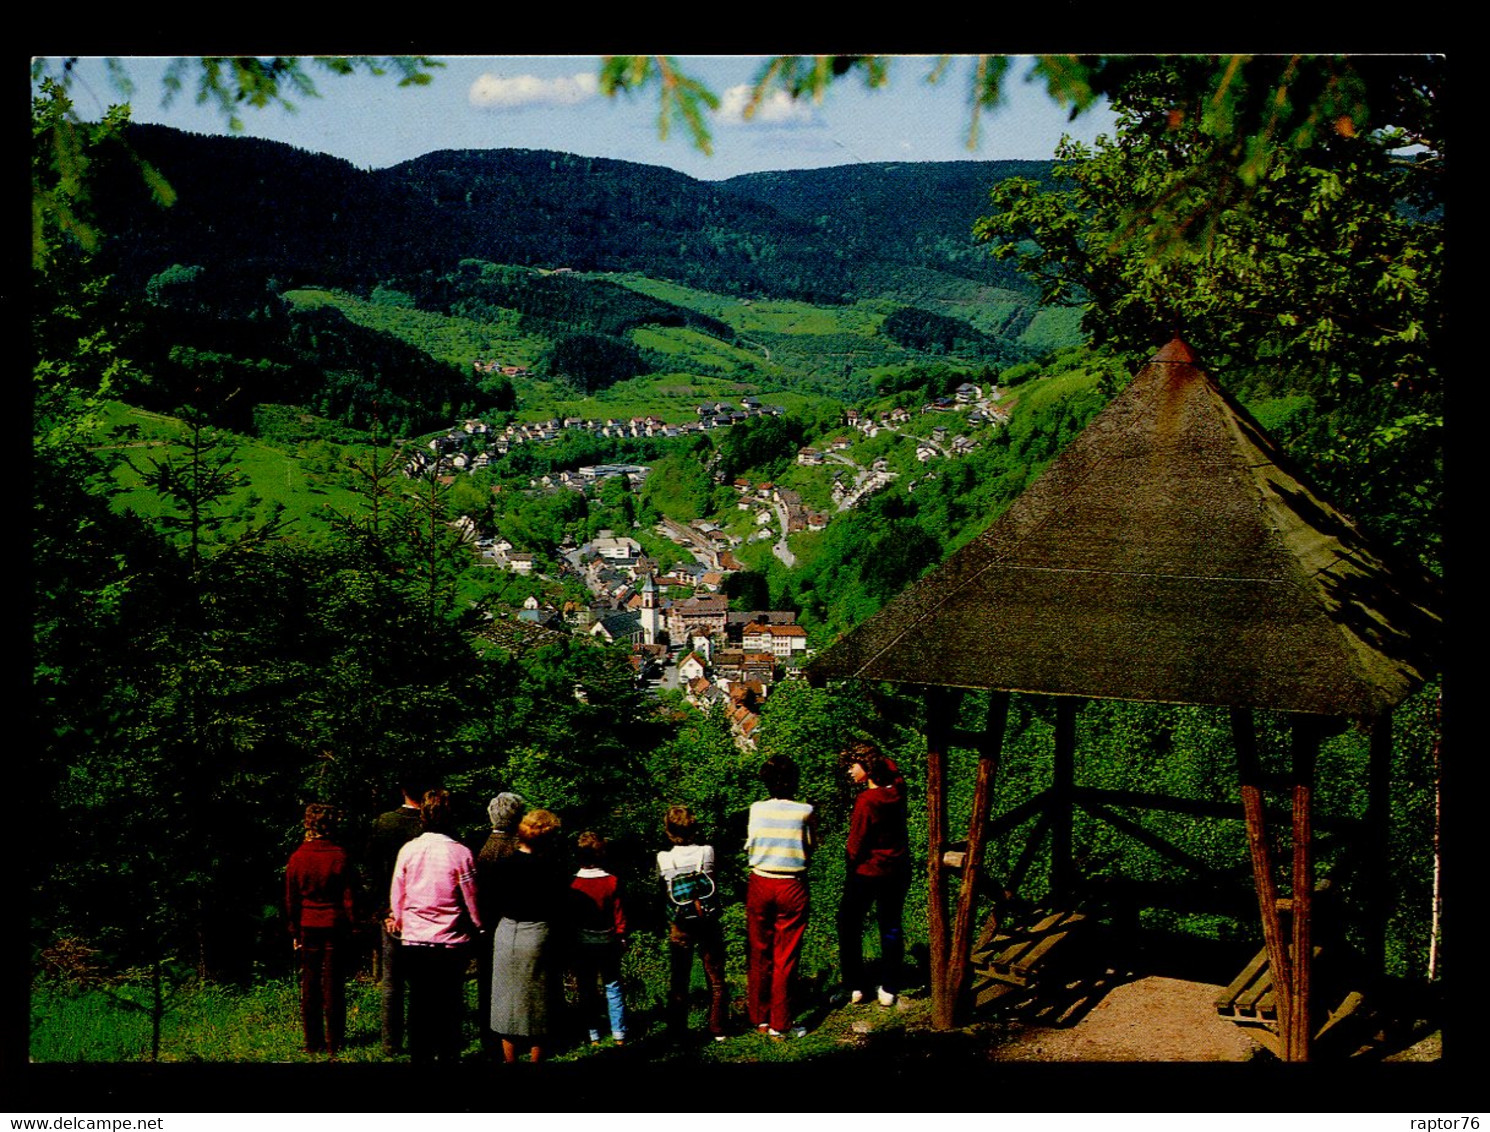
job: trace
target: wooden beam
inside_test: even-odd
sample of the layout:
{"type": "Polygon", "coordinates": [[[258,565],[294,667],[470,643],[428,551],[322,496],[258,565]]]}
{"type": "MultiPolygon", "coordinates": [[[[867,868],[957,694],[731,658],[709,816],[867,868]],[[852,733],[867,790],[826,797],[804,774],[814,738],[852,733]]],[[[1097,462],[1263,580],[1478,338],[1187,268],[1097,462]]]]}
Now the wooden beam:
{"type": "Polygon", "coordinates": [[[1312,802],[1315,766],[1322,737],[1320,718],[1311,716],[1295,716],[1292,728],[1292,755],[1293,769],[1291,953],[1292,957],[1290,1006],[1284,1040],[1285,1061],[1309,1061],[1311,1035],[1312,911],[1314,889],[1313,866],[1312,802]]]}
{"type": "Polygon", "coordinates": [[[1052,820],[1052,811],[1047,809],[1041,813],[1032,826],[1025,840],[1025,845],[1008,878],[1009,887],[1017,891],[1022,885],[1025,877],[1032,865],[1041,843],[1050,829],[1052,820]]]}
{"type": "Polygon", "coordinates": [[[961,1014],[965,992],[970,980],[969,966],[977,889],[981,873],[994,783],[1000,760],[1010,697],[1007,691],[991,690],[984,731],[979,741],[979,757],[967,846],[956,911],[952,926],[950,953],[948,957],[948,993],[955,1017],[961,1014]]]}
{"type": "Polygon", "coordinates": [[[1058,696],[1056,700],[1055,748],[1051,792],[1052,835],[1051,856],[1051,888],[1056,900],[1068,899],[1074,890],[1076,878],[1072,852],[1075,760],[1075,719],[1082,702],[1074,697],[1058,696]]]}
{"type": "Polygon", "coordinates": [[[1259,782],[1262,775],[1257,753],[1255,729],[1251,709],[1233,707],[1230,712],[1231,725],[1238,758],[1240,785],[1250,854],[1265,945],[1273,974],[1280,1022],[1285,1027],[1290,1014],[1290,996],[1292,987],[1289,958],[1281,927],[1270,851],[1268,844],[1259,782]]]}
{"type": "Polygon", "coordinates": [[[987,836],[989,841],[996,840],[1023,824],[1030,817],[1037,814],[1043,815],[1047,813],[1050,800],[1049,791],[1045,790],[1026,799],[990,822],[987,836]]]}
{"type": "Polygon", "coordinates": [[[1098,819],[1106,822],[1168,859],[1202,875],[1217,873],[1209,863],[1187,853],[1137,822],[1105,806],[1083,801],[1079,797],[1076,802],[1085,812],[1098,819]]]}
{"type": "MultiPolygon", "coordinates": [[[[1074,790],[1074,800],[1080,807],[1090,803],[1109,806],[1118,806],[1225,820],[1243,820],[1244,814],[1239,804],[1231,801],[1216,802],[1172,798],[1150,792],[1085,786],[1077,786],[1074,790]]],[[[1366,822],[1364,818],[1348,816],[1333,817],[1316,813],[1315,826],[1316,833],[1333,832],[1353,837],[1365,836],[1366,822]]],[[[1290,820],[1291,809],[1285,807],[1264,805],[1267,820],[1290,820]]],[[[1291,788],[1291,779],[1286,776],[1273,776],[1279,778],[1279,788],[1291,788]]],[[[1267,784],[1265,779],[1261,785],[1266,789],[1267,784]]]]}
{"type": "Polygon", "coordinates": [[[948,846],[946,779],[946,759],[948,742],[962,694],[960,690],[928,686],[923,695],[927,746],[926,785],[928,833],[927,871],[928,879],[928,940],[933,1028],[950,1030],[954,1025],[954,1004],[948,993],[948,956],[949,946],[944,854],[948,846]]]}

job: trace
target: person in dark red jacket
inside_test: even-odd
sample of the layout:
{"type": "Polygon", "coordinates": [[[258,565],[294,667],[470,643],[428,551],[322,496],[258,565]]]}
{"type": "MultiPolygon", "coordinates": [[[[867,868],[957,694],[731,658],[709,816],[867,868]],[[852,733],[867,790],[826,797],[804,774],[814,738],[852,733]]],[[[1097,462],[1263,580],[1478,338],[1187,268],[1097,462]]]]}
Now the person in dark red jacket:
{"type": "Polygon", "coordinates": [[[904,780],[894,762],[869,743],[860,741],[847,750],[849,780],[863,788],[855,801],[846,842],[846,867],[844,887],[837,920],[842,978],[851,1003],[864,1002],[869,984],[862,949],[863,929],[871,907],[875,909],[880,941],[878,1000],[883,1007],[895,1005],[904,955],[903,910],[911,875],[904,780]]]}
{"type": "Polygon", "coordinates": [[[627,924],[618,879],[605,869],[606,839],[592,831],[584,831],[578,839],[576,857],[580,867],[571,882],[573,912],[577,935],[571,956],[578,989],[579,1014],[588,1029],[591,1045],[599,1045],[597,985],[603,985],[612,1037],[616,1045],[624,1044],[626,1033],[626,1015],[620,969],[622,956],[627,947],[627,924]]]}
{"type": "Polygon", "coordinates": [[[349,954],[350,930],[354,917],[352,870],[347,852],[331,840],[339,814],[333,806],[314,802],[305,808],[303,842],[290,857],[286,871],[286,909],[289,927],[300,962],[300,999],[305,1051],[312,1054],[325,1052],[334,1057],[343,1044],[345,1033],[344,965],[349,954]]]}

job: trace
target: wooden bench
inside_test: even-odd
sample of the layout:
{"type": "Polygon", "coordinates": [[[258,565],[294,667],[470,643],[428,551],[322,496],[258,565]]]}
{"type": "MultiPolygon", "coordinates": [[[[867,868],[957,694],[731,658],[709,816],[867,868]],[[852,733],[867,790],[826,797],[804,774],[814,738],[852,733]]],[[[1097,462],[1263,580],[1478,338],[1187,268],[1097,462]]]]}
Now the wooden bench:
{"type": "MultiPolygon", "coordinates": [[[[1214,1001],[1218,1015],[1244,1027],[1265,1046],[1281,1057],[1281,1043],[1277,1034],[1277,1006],[1270,963],[1264,948],[1246,965],[1242,971],[1214,1001]]],[[[1341,1024],[1363,1015],[1364,995],[1351,989],[1315,1028],[1314,1041],[1334,1036],[1346,1028],[1341,1024]]],[[[1319,987],[1313,1001],[1317,1007],[1323,994],[1325,1003],[1335,998],[1319,987]]],[[[1312,950],[1316,960],[1322,951],[1317,944],[1312,950]]]]}
{"type": "Polygon", "coordinates": [[[1038,982],[1041,968],[1048,964],[1052,952],[1088,919],[1084,914],[1073,912],[1038,912],[1034,923],[1026,929],[986,929],[973,951],[971,962],[975,978],[973,991],[975,1005],[980,1007],[1018,990],[1032,992],[1038,982]]]}
{"type": "Polygon", "coordinates": [[[1256,954],[1240,973],[1215,1000],[1215,1007],[1219,1015],[1242,1024],[1269,1025],[1277,1021],[1277,1008],[1270,963],[1265,948],[1256,954]]]}

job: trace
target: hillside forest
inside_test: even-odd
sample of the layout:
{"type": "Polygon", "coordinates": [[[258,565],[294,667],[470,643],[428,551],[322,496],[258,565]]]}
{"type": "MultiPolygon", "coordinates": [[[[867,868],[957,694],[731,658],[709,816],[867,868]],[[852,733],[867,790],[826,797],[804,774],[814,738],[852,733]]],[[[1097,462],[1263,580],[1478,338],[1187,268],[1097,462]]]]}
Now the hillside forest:
{"type": "MultiPolygon", "coordinates": [[[[892,686],[810,686],[785,667],[744,737],[729,710],[643,677],[634,648],[588,631],[603,614],[573,555],[614,532],[677,582],[672,601],[719,593],[732,611],[788,614],[820,651],[986,528],[1176,331],[1327,496],[1383,545],[1435,578],[1443,573],[1444,161],[1440,75],[1431,61],[1386,58],[1361,71],[1362,108],[1352,126],[1272,138],[1258,167],[1201,111],[1215,76],[1209,61],[1154,58],[1123,70],[1116,135],[1043,161],[870,164],[700,182],[663,168],[532,150],[445,151],[376,171],[272,143],[129,124],[126,109],[88,125],[72,116],[65,82],[33,87],[32,550],[34,797],[47,848],[26,858],[35,1060],[273,1059],[264,1049],[210,1047],[184,1023],[205,995],[289,986],[293,964],[282,911],[283,871],[308,801],[338,806],[352,849],[410,775],[451,789],[465,834],[479,845],[489,798],[508,789],[561,815],[566,836],[598,829],[634,902],[637,941],[624,962],[629,1001],[644,1019],[666,994],[665,932],[650,870],[667,804],[688,803],[729,865],[724,894],[731,986],[744,987],[743,826],[763,758],[791,754],[822,821],[803,970],[816,988],[835,983],[834,925],[850,793],[840,755],[851,738],[871,738],[898,761],[912,787],[912,853],[924,863],[922,700],[892,686]],[[471,470],[410,461],[475,423],[506,440],[471,470]],[[711,581],[666,529],[703,523],[730,549],[711,581]],[[58,1019],[138,1018],[147,1036],[119,1048],[58,1019]],[[812,525],[773,524],[761,485],[792,493],[812,525]],[[532,570],[495,568],[473,543],[503,538],[532,570]],[[646,468],[576,488],[567,477],[599,464],[646,468]],[[751,408],[721,427],[697,428],[709,404],[751,408]],[[876,485],[843,507],[844,488],[874,471],[876,485]],[[975,416],[956,397],[969,386],[990,405],[975,416]]],[[[1387,977],[1427,983],[1443,944],[1434,895],[1440,687],[1434,681],[1398,708],[1393,741],[1387,977]]],[[[1157,788],[1198,803],[1236,801],[1226,712],[1208,707],[1092,702],[1077,715],[1084,782],[1157,788]]],[[[1144,904],[1128,910],[1138,930],[1203,946],[1257,947],[1240,822],[1148,814],[1133,818],[1238,880],[1234,900],[1203,909],[1144,904]]],[[[1097,910],[1107,881],[1174,881],[1180,867],[1144,840],[1079,817],[1074,836],[1097,910]]],[[[1049,778],[1054,710],[1038,697],[1014,697],[997,804],[1007,810],[1049,778]]],[[[1322,826],[1362,817],[1368,734],[1343,724],[1324,743],[1317,800],[1322,826]]],[[[1046,895],[1048,852],[1016,830],[988,847],[988,868],[1033,907],[1046,895]]],[[[1317,865],[1339,897],[1346,950],[1368,953],[1350,912],[1368,898],[1353,841],[1325,836],[1317,865]]],[[[1261,719],[1264,762],[1287,761],[1287,720],[1261,719]]],[[[952,774],[954,828],[971,810],[970,768],[952,774]]],[[[926,942],[920,915],[906,914],[912,953],[926,942]]],[[[974,727],[984,696],[971,694],[961,710],[974,727]]]]}

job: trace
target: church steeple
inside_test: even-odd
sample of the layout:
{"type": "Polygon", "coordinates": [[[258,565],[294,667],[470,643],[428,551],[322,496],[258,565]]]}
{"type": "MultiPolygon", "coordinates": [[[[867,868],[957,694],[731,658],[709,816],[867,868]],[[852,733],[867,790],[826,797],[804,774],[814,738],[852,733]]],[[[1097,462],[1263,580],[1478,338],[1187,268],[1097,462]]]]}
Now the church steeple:
{"type": "Polygon", "coordinates": [[[653,574],[649,572],[643,575],[640,591],[642,601],[639,613],[644,643],[651,645],[659,643],[662,623],[660,604],[660,593],[653,574]]]}

